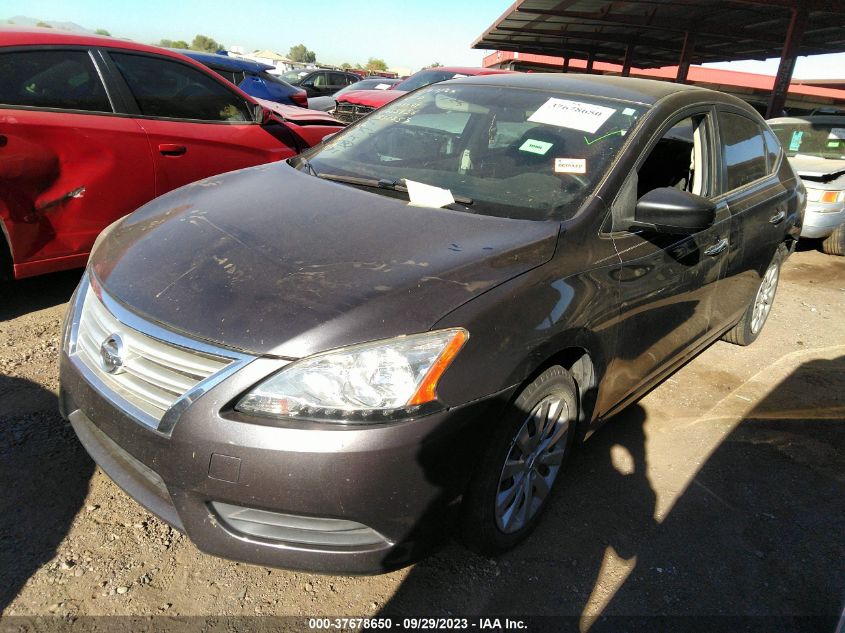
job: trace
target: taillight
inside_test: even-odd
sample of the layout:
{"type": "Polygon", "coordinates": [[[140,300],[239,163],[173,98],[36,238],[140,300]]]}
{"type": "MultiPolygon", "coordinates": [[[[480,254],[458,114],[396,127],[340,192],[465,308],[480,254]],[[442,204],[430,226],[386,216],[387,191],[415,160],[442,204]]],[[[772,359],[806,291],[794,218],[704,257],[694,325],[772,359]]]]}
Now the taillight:
{"type": "Polygon", "coordinates": [[[307,93],[303,90],[299,90],[291,95],[292,101],[297,105],[304,108],[308,108],[308,104],[307,93]]]}

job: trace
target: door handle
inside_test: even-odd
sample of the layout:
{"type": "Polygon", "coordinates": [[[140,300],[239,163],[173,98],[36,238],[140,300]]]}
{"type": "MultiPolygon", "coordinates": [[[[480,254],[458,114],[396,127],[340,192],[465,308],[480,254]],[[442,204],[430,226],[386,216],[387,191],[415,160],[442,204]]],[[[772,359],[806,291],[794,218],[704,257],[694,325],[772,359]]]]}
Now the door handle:
{"type": "Polygon", "coordinates": [[[776,214],[769,219],[769,222],[774,225],[776,225],[783,221],[786,216],[785,212],[783,210],[779,210],[776,214]]]}
{"type": "Polygon", "coordinates": [[[187,153],[187,149],[185,146],[174,144],[164,143],[158,145],[158,149],[161,154],[165,156],[181,156],[187,153]]]}
{"type": "Polygon", "coordinates": [[[713,256],[717,255],[721,253],[729,246],[729,242],[727,238],[723,238],[716,242],[715,244],[704,250],[704,254],[709,256],[713,256]]]}

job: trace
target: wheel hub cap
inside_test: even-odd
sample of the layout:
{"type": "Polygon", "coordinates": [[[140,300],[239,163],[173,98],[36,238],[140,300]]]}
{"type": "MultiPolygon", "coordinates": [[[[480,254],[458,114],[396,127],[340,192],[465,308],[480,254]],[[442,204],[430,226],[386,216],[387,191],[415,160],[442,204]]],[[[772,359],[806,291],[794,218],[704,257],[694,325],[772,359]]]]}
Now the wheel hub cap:
{"type": "Polygon", "coordinates": [[[558,396],[548,396],[539,402],[529,414],[513,439],[501,473],[496,498],[495,514],[498,528],[506,533],[513,533],[525,526],[537,513],[543,505],[558,474],[564,455],[571,423],[571,416],[568,404],[558,396]]]}

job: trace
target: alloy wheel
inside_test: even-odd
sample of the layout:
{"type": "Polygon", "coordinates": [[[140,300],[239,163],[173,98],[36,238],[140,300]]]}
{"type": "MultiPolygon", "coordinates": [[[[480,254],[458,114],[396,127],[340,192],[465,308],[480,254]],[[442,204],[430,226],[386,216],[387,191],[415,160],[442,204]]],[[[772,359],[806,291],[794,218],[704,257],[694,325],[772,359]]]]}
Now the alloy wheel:
{"type": "Polygon", "coordinates": [[[514,533],[525,527],[544,505],[559,471],[566,451],[572,420],[570,408],[567,402],[559,396],[551,395],[540,401],[529,414],[513,439],[500,476],[495,502],[495,515],[498,528],[504,533],[514,533]]]}
{"type": "Polygon", "coordinates": [[[761,329],[766,320],[771,309],[779,279],[779,267],[777,262],[772,262],[766,272],[756,295],[751,323],[751,329],[752,333],[757,334],[761,329]]]}

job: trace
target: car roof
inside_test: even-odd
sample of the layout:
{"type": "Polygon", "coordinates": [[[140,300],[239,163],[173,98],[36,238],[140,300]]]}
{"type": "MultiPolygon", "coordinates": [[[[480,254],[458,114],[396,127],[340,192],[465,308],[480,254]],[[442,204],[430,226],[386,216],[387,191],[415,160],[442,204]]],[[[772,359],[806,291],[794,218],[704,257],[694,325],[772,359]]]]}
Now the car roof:
{"type": "Polygon", "coordinates": [[[183,54],[206,65],[215,65],[228,70],[246,70],[257,71],[273,69],[273,66],[253,61],[225,55],[178,49],[168,49],[172,51],[183,54]]]}
{"type": "Polygon", "coordinates": [[[693,91],[723,96],[722,101],[727,100],[727,95],[695,86],[656,80],[604,75],[593,75],[574,73],[512,73],[514,74],[492,75],[454,79],[449,82],[472,83],[490,85],[497,85],[528,89],[549,90],[558,92],[590,95],[651,105],[672,94],[688,91],[693,91]]]}
{"type": "Polygon", "coordinates": [[[845,124],[845,115],[808,115],[806,116],[795,116],[774,118],[767,121],[770,125],[777,123],[795,124],[802,123],[835,124],[845,124]]]}
{"type": "Polygon", "coordinates": [[[464,74],[470,76],[500,74],[515,74],[515,71],[501,69],[477,67],[443,66],[434,67],[421,69],[418,73],[429,71],[436,71],[451,72],[459,74],[464,74]]]}
{"type": "Polygon", "coordinates": [[[2,34],[2,47],[30,45],[58,45],[91,46],[117,48],[142,52],[147,52],[181,58],[181,54],[164,48],[106,36],[73,33],[45,28],[39,28],[25,29],[0,27],[0,34],[2,34]]]}

